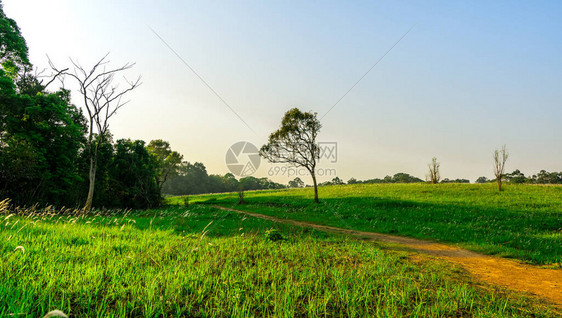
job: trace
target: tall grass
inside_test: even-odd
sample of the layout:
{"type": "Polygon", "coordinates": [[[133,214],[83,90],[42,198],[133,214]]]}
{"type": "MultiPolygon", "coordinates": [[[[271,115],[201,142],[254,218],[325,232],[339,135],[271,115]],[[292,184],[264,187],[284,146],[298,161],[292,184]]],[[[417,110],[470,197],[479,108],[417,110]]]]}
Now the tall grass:
{"type": "Polygon", "coordinates": [[[207,316],[228,317],[275,316],[291,317],[295,316],[386,317],[455,316],[498,317],[521,316],[547,317],[557,314],[553,309],[494,289],[485,290],[475,287],[455,269],[442,262],[419,263],[411,261],[406,253],[385,251],[372,244],[312,231],[289,227],[214,209],[203,205],[193,205],[188,209],[182,207],[136,212],[106,211],[85,215],[69,211],[61,215],[48,209],[34,212],[30,209],[17,211],[4,211],[0,223],[0,317],[22,316],[40,317],[57,308],[71,317],[134,317],[207,316]],[[271,240],[272,229],[283,239],[271,240]],[[24,247],[26,252],[15,250],[16,245],[24,247]]]}

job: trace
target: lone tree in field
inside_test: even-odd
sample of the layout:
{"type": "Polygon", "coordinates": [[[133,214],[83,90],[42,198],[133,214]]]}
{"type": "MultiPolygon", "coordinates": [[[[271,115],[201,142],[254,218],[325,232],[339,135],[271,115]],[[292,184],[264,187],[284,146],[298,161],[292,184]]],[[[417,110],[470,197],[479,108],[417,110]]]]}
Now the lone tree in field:
{"type": "Polygon", "coordinates": [[[260,150],[260,154],[269,161],[273,163],[286,163],[293,164],[298,167],[302,167],[308,170],[311,175],[313,181],[315,197],[314,201],[319,204],[317,183],[315,169],[320,156],[320,148],[316,142],[316,138],[321,128],[320,122],[317,118],[317,113],[307,112],[301,112],[298,108],[294,108],[285,113],[281,123],[281,127],[269,136],[268,143],[262,146],[260,150]]]}
{"type": "Polygon", "coordinates": [[[116,114],[117,110],[124,106],[129,101],[122,101],[123,96],[141,85],[140,76],[135,81],[128,81],[124,76],[123,79],[126,84],[122,89],[115,80],[115,75],[119,74],[133,67],[135,63],[127,63],[119,67],[113,68],[109,68],[108,53],[96,63],[88,70],[75,61],[71,59],[74,68],[73,72],[62,69],[58,69],[50,60],[49,62],[52,69],[58,74],[68,75],[76,81],[80,97],[87,112],[87,118],[89,122],[87,136],[87,149],[90,163],[89,172],[89,187],[87,199],[84,207],[84,211],[89,211],[92,206],[94,193],[98,154],[98,150],[107,135],[109,127],[109,119],[116,114]]]}
{"type": "Polygon", "coordinates": [[[427,181],[432,183],[433,184],[437,184],[440,180],[441,176],[440,175],[439,169],[440,167],[440,163],[438,162],[436,157],[433,157],[431,163],[428,164],[429,169],[429,173],[426,177],[427,181]]]}
{"type": "Polygon", "coordinates": [[[502,192],[502,179],[504,175],[506,161],[507,161],[509,155],[506,149],[506,145],[502,146],[501,150],[496,149],[494,152],[494,172],[498,186],[498,190],[502,192]]]}

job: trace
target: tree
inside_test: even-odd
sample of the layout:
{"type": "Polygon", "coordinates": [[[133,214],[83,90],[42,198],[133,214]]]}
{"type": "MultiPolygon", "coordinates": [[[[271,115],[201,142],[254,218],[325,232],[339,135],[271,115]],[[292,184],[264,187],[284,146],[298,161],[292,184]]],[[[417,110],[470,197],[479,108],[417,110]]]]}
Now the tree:
{"type": "Polygon", "coordinates": [[[489,180],[484,176],[480,176],[482,177],[477,178],[475,182],[477,183],[481,183],[480,184],[489,182],[489,180]]]}
{"type": "Polygon", "coordinates": [[[343,185],[346,183],[338,177],[334,177],[331,181],[326,181],[322,183],[320,183],[320,186],[324,186],[339,185],[343,185]]]}
{"type": "Polygon", "coordinates": [[[154,156],[151,155],[145,147],[144,141],[139,140],[121,139],[115,143],[113,156],[109,170],[109,191],[107,191],[108,205],[116,207],[139,208],[149,208],[158,206],[161,201],[160,190],[157,183],[157,178],[158,164],[154,156]]]}
{"type": "Polygon", "coordinates": [[[285,113],[281,123],[281,127],[269,136],[268,143],[262,146],[260,150],[260,154],[269,161],[273,163],[284,163],[293,164],[298,167],[302,167],[308,170],[312,177],[314,188],[314,201],[319,204],[318,193],[318,188],[315,171],[317,163],[320,158],[320,149],[316,141],[317,136],[321,127],[320,121],[317,118],[317,113],[307,112],[301,112],[298,108],[294,108],[285,113]]]}
{"type": "Polygon", "coordinates": [[[177,152],[171,150],[169,143],[160,139],[150,141],[147,147],[146,147],[150,154],[154,156],[158,166],[157,179],[158,188],[161,190],[163,185],[168,179],[170,177],[177,176],[180,165],[183,159],[183,156],[177,152]]]}
{"type": "Polygon", "coordinates": [[[451,179],[446,178],[442,180],[441,183],[470,183],[470,180],[466,179],[461,179],[459,178],[451,180],[451,179]]]}
{"type": "Polygon", "coordinates": [[[439,172],[440,167],[440,163],[438,162],[436,157],[433,157],[431,163],[428,164],[429,172],[429,173],[426,177],[427,181],[433,183],[431,184],[435,184],[439,183],[440,177],[440,170],[439,172]]]}
{"type": "Polygon", "coordinates": [[[336,177],[332,179],[331,182],[334,185],[343,185],[346,183],[338,177],[336,177]]]}
{"type": "Polygon", "coordinates": [[[291,188],[303,188],[305,184],[304,183],[299,177],[296,177],[295,179],[288,182],[288,186],[291,188]]]}
{"type": "Polygon", "coordinates": [[[261,187],[260,180],[257,178],[250,176],[242,178],[239,181],[239,187],[244,190],[253,190],[260,189],[261,187]]]}
{"type": "Polygon", "coordinates": [[[28,58],[28,48],[16,22],[6,17],[0,1],[0,198],[11,197],[13,203],[21,205],[44,204],[67,205],[75,204],[72,200],[78,195],[79,188],[75,184],[80,182],[78,156],[84,144],[84,135],[85,120],[80,110],[71,104],[69,91],[62,89],[56,92],[48,92],[39,80],[31,74],[25,73],[33,67],[28,58]]]}
{"type": "Polygon", "coordinates": [[[203,163],[196,162],[192,164],[186,161],[181,163],[178,169],[178,175],[170,177],[163,185],[162,192],[168,194],[181,195],[206,193],[209,189],[209,176],[203,163]]]}
{"type": "Polygon", "coordinates": [[[28,56],[28,48],[25,40],[21,34],[20,30],[15,20],[8,18],[4,13],[2,4],[0,1],[0,63],[8,75],[13,75],[19,71],[21,67],[30,66],[28,56]]]}
{"type": "MultiPolygon", "coordinates": [[[[114,161],[114,144],[113,136],[108,133],[99,144],[98,149],[95,188],[93,201],[93,205],[98,206],[108,206],[112,205],[110,197],[113,193],[112,185],[111,183],[112,177],[111,175],[114,171],[113,167],[114,161]]],[[[80,202],[79,205],[83,206],[85,198],[83,195],[88,193],[89,185],[89,154],[85,146],[80,155],[80,165],[79,169],[82,181],[80,185],[81,196],[76,199],[76,202],[80,202]]],[[[97,135],[93,138],[100,138],[97,135]]]]}
{"type": "Polygon", "coordinates": [[[524,174],[518,169],[517,169],[511,173],[506,174],[505,177],[505,178],[509,183],[520,184],[527,182],[528,180],[524,174]]]}
{"type": "Polygon", "coordinates": [[[494,152],[494,174],[496,177],[496,181],[498,186],[498,190],[502,192],[502,178],[504,177],[505,165],[509,155],[506,149],[506,145],[502,146],[501,150],[496,149],[494,152]]]}
{"type": "Polygon", "coordinates": [[[122,98],[141,84],[140,80],[140,76],[134,81],[128,81],[125,77],[126,87],[122,89],[119,88],[119,84],[114,82],[115,75],[134,67],[134,63],[127,63],[120,67],[107,69],[109,62],[107,59],[109,52],[88,70],[76,62],[71,59],[74,69],[72,72],[62,69],[57,68],[50,60],[49,63],[52,69],[58,74],[68,75],[77,82],[83,105],[87,112],[87,117],[89,125],[87,135],[87,149],[89,156],[89,186],[87,199],[84,207],[84,211],[88,211],[91,209],[94,195],[98,150],[106,135],[109,131],[109,119],[116,114],[117,110],[124,106],[129,101],[122,101],[122,98]],[[96,134],[99,138],[93,138],[96,134]]]}
{"type": "Polygon", "coordinates": [[[536,175],[534,175],[531,181],[538,184],[561,184],[562,182],[562,172],[548,172],[544,170],[542,170],[536,175]]]}
{"type": "Polygon", "coordinates": [[[80,111],[69,103],[68,92],[62,91],[55,93],[44,93],[33,96],[15,94],[0,88],[0,197],[9,197],[17,204],[32,204],[39,203],[43,204],[68,205],[74,204],[71,200],[77,193],[75,184],[79,182],[78,163],[79,152],[83,146],[84,120],[80,111]]]}
{"type": "Polygon", "coordinates": [[[239,189],[239,183],[235,176],[231,173],[226,173],[221,179],[226,191],[229,192],[238,191],[239,189]]]}
{"type": "Polygon", "coordinates": [[[410,175],[406,173],[396,173],[389,181],[388,179],[388,175],[384,180],[385,182],[394,183],[415,183],[422,182],[424,181],[416,177],[410,175]]]}

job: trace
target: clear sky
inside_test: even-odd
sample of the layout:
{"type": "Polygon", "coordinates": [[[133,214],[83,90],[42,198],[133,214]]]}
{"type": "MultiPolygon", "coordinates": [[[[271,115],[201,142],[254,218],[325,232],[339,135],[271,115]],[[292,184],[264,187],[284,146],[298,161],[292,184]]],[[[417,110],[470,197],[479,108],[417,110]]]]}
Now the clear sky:
{"type": "MultiPolygon", "coordinates": [[[[70,56],[87,65],[110,51],[113,63],[137,62],[132,74],[142,74],[144,84],[130,96],[131,102],[112,120],[111,129],[116,138],[165,139],[190,162],[203,161],[210,173],[226,174],[225,154],[230,145],[242,139],[261,146],[278,126],[284,112],[293,107],[317,112],[321,118],[369,68],[414,24],[415,28],[323,119],[320,141],[338,142],[338,162],[324,167],[333,168],[344,181],[352,177],[365,179],[405,172],[423,178],[432,156],[439,158],[443,177],[475,179],[480,176],[492,176],[492,151],[506,144],[511,156],[506,170],[520,169],[527,174],[535,174],[538,170],[561,171],[562,165],[562,2],[558,1],[301,1],[139,1],[3,0],[6,14],[17,21],[29,46],[32,63],[41,68],[47,66],[46,53],[59,65],[66,65],[70,56]],[[149,30],[150,25],[245,119],[255,132],[249,129],[149,30]]],[[[263,162],[255,177],[267,176],[270,165],[263,162]]],[[[275,181],[288,182],[287,176],[276,176],[275,181]]]]}

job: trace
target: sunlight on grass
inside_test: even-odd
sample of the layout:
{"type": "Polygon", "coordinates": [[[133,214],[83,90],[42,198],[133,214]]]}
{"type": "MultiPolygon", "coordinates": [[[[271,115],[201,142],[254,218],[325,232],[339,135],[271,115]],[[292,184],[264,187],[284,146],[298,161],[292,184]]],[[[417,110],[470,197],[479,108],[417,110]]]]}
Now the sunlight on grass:
{"type": "MultiPolygon", "coordinates": [[[[356,185],[327,186],[319,188],[321,204],[312,204],[313,190],[308,188],[279,191],[248,191],[245,197],[248,204],[243,205],[243,210],[280,217],[352,229],[408,236],[454,243],[480,252],[516,258],[537,264],[553,264],[562,263],[562,186],[518,185],[507,185],[501,193],[496,190],[493,184],[360,184],[356,185]]],[[[223,205],[233,207],[237,204],[233,193],[190,197],[193,202],[223,205]]],[[[167,202],[174,204],[179,201],[179,197],[170,197],[167,202]]]]}
{"type": "Polygon", "coordinates": [[[374,316],[449,316],[470,315],[484,317],[534,314],[547,317],[553,314],[552,310],[521,298],[510,298],[501,291],[480,290],[458,275],[458,271],[443,262],[413,263],[404,252],[385,252],[368,243],[271,223],[266,221],[217,210],[204,205],[196,205],[188,209],[179,207],[136,212],[104,211],[90,215],[58,214],[48,212],[11,214],[0,217],[0,251],[3,261],[0,267],[0,317],[20,312],[30,316],[41,316],[56,308],[72,316],[223,316],[342,316],[351,317],[374,316]]]}

